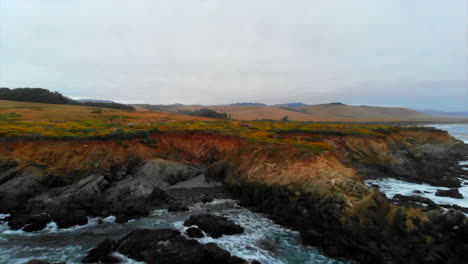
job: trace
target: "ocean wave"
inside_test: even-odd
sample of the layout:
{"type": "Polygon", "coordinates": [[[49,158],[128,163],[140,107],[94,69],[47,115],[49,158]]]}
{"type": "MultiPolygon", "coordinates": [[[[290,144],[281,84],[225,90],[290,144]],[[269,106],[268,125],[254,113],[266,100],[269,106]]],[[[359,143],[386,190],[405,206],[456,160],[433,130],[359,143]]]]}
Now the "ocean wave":
{"type": "MultiPolygon", "coordinates": [[[[422,184],[407,182],[392,178],[384,178],[386,179],[369,180],[365,180],[366,185],[376,184],[380,186],[379,190],[386,194],[388,197],[393,198],[396,194],[407,195],[413,195],[425,197],[430,199],[438,204],[453,204],[458,205],[464,207],[468,207],[468,185],[463,185],[458,189],[461,194],[466,198],[462,199],[457,199],[449,197],[437,196],[435,194],[438,189],[444,190],[448,190],[450,188],[442,187],[432,186],[428,184],[422,184]],[[423,193],[414,193],[415,189],[420,191],[423,193]]],[[[467,183],[468,181],[463,181],[463,183],[467,183]]]]}

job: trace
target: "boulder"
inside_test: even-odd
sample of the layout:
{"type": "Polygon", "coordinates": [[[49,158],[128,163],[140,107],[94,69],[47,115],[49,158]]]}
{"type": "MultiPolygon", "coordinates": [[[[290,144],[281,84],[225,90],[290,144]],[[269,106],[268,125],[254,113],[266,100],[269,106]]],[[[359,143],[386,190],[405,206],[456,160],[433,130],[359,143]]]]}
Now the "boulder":
{"type": "Polygon", "coordinates": [[[175,203],[176,204],[172,204],[168,206],[168,211],[171,212],[188,211],[189,209],[188,207],[181,204],[175,203]]]}
{"type": "Polygon", "coordinates": [[[22,228],[23,231],[28,232],[38,231],[44,229],[47,225],[49,223],[53,220],[52,219],[48,214],[42,213],[43,214],[31,215],[13,215],[9,217],[9,221],[8,224],[11,228],[16,230],[22,228]]]}
{"type": "Polygon", "coordinates": [[[170,203],[172,200],[172,198],[163,190],[158,187],[155,187],[152,191],[150,195],[146,198],[146,202],[149,203],[153,205],[160,205],[170,203]]]}
{"type": "Polygon", "coordinates": [[[236,224],[229,220],[225,217],[221,216],[216,216],[208,214],[201,214],[199,215],[192,215],[189,219],[184,222],[184,225],[189,227],[195,225],[197,226],[206,233],[210,235],[211,237],[216,238],[220,237],[223,235],[230,235],[239,234],[244,232],[244,230],[241,226],[236,224]]]}
{"type": "Polygon", "coordinates": [[[204,235],[201,230],[195,227],[191,227],[187,229],[186,232],[187,233],[189,237],[194,238],[200,238],[204,237],[204,235]]]}
{"type": "Polygon", "coordinates": [[[213,198],[207,197],[203,198],[201,201],[204,203],[209,203],[213,201],[213,198]]]}
{"type": "Polygon", "coordinates": [[[115,242],[109,239],[105,239],[107,240],[102,241],[98,246],[90,250],[87,255],[82,260],[83,263],[91,263],[100,261],[104,258],[111,254],[112,251],[115,244],[115,242]]]}
{"type": "Polygon", "coordinates": [[[4,174],[3,178],[4,182],[0,186],[0,213],[5,212],[10,212],[14,210],[18,210],[25,207],[28,199],[35,195],[39,194],[43,186],[39,183],[43,177],[43,173],[38,167],[31,166],[24,169],[20,172],[17,172],[11,175],[5,176],[4,174]]]}
{"type": "Polygon", "coordinates": [[[438,189],[435,194],[437,196],[452,197],[450,198],[462,199],[464,198],[462,194],[456,189],[442,190],[438,189]]]}
{"type": "Polygon", "coordinates": [[[169,186],[177,183],[181,181],[187,180],[197,176],[203,173],[203,170],[194,166],[187,165],[171,161],[160,159],[153,159],[148,161],[136,172],[136,177],[142,185],[148,188],[152,188],[156,187],[165,188],[169,186]]]}
{"type": "Polygon", "coordinates": [[[146,229],[137,229],[118,241],[115,248],[121,253],[133,259],[146,262],[150,264],[171,264],[175,263],[182,264],[211,264],[224,263],[228,264],[247,263],[246,261],[237,257],[231,256],[229,252],[220,248],[215,244],[210,244],[204,245],[199,243],[195,240],[190,240],[184,237],[177,230],[165,229],[152,230],[146,229]]]}

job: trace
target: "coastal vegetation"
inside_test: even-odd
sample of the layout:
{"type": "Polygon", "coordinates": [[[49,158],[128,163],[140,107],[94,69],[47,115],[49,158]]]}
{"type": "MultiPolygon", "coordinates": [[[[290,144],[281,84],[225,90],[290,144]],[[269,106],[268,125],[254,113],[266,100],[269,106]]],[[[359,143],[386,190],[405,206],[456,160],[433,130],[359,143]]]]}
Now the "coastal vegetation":
{"type": "MultiPolygon", "coordinates": [[[[9,225],[16,230],[26,226],[28,231],[41,230],[52,220],[61,228],[86,224],[88,216],[106,217],[115,214],[118,223],[145,216],[153,206],[153,198],[162,193],[158,186],[170,186],[204,173],[206,182],[219,181],[229,188],[244,206],[255,206],[259,211],[268,214],[275,222],[299,231],[302,241],[306,244],[320,247],[328,256],[355,260],[361,263],[403,263],[427,263],[455,263],[465,257],[463,248],[455,245],[465,245],[468,223],[461,213],[453,210],[446,213],[438,208],[427,208],[412,204],[406,206],[395,204],[376,189],[364,184],[363,179],[370,177],[392,177],[454,188],[460,186],[460,181],[454,177],[459,157],[466,156],[467,151],[463,144],[443,131],[426,128],[406,128],[383,125],[279,121],[269,120],[241,121],[217,119],[171,113],[128,111],[81,106],[0,101],[0,167],[3,171],[4,183],[0,184],[1,213],[10,213],[9,225]],[[138,186],[139,190],[130,194],[126,191],[129,184],[138,186]],[[55,196],[43,196],[47,192],[55,196]],[[443,255],[437,253],[443,247],[443,255]]],[[[175,203],[169,208],[184,208],[175,203]]],[[[165,197],[160,203],[169,203],[165,197]]]]}
{"type": "Polygon", "coordinates": [[[213,119],[207,118],[203,119],[175,114],[142,112],[120,111],[108,109],[74,106],[30,103],[7,101],[0,101],[0,137],[7,138],[18,138],[39,139],[43,138],[60,139],[119,139],[148,138],[153,133],[164,131],[186,131],[216,133],[241,137],[248,140],[267,144],[268,143],[292,144],[317,152],[332,149],[329,145],[321,141],[320,135],[362,135],[374,137],[381,137],[399,129],[391,126],[379,125],[326,123],[277,121],[270,120],[241,122],[237,121],[213,119]],[[300,136],[300,134],[307,134],[307,137],[300,136]],[[291,137],[291,133],[299,136],[291,137]]]}

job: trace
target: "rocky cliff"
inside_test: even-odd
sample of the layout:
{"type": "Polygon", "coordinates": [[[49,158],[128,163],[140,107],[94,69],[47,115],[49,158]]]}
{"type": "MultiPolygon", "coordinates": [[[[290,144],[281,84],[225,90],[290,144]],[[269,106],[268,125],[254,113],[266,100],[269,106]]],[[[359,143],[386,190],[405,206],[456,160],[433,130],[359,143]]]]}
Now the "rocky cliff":
{"type": "Polygon", "coordinates": [[[231,188],[245,206],[251,206],[268,214],[279,223],[299,230],[304,242],[321,247],[328,255],[356,260],[362,263],[461,263],[468,251],[468,220],[462,213],[452,210],[446,212],[404,208],[393,204],[378,190],[363,184],[363,177],[393,177],[445,186],[459,186],[460,182],[454,175],[459,171],[456,161],[467,154],[466,146],[442,131],[423,129],[401,129],[378,136],[329,134],[323,133],[280,133],[276,142],[255,141],[218,133],[173,131],[154,133],[150,139],[114,140],[4,140],[0,146],[0,213],[11,213],[10,224],[13,228],[39,229],[52,219],[63,227],[83,223],[87,215],[116,215],[123,220],[147,214],[150,208],[172,202],[161,190],[179,182],[204,174],[207,181],[222,181],[231,188]],[[307,138],[332,146],[329,150],[317,152],[292,143],[295,139],[299,142],[307,138]],[[288,139],[282,144],[281,138],[288,139]]]}

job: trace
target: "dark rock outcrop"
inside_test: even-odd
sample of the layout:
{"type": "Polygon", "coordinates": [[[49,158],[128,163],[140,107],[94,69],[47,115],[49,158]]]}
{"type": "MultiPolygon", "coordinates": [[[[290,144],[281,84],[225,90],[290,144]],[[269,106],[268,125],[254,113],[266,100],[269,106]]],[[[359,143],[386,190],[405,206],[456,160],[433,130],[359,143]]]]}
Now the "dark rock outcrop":
{"type": "Polygon", "coordinates": [[[148,161],[142,165],[132,164],[111,167],[111,172],[81,172],[73,177],[80,179],[72,183],[64,177],[49,175],[40,168],[32,166],[22,168],[17,167],[18,163],[10,162],[0,170],[0,213],[10,213],[9,224],[12,228],[28,231],[35,231],[43,229],[49,222],[55,221],[60,229],[88,223],[88,216],[97,216],[104,217],[115,214],[117,222],[122,223],[132,219],[148,215],[152,208],[165,208],[170,204],[170,211],[183,211],[189,209],[182,205],[178,205],[162,188],[176,182],[192,178],[204,172],[199,167],[158,159],[148,161]]]}
{"type": "Polygon", "coordinates": [[[91,263],[98,262],[102,259],[108,256],[112,253],[115,243],[114,241],[107,239],[103,241],[98,245],[98,246],[90,250],[87,255],[82,260],[83,263],[91,263]]]}
{"type": "Polygon", "coordinates": [[[205,180],[208,182],[221,182],[223,181],[225,176],[226,166],[227,166],[225,162],[215,162],[206,168],[205,175],[205,180]]]}
{"type": "Polygon", "coordinates": [[[203,245],[194,240],[185,239],[177,230],[163,229],[156,230],[142,229],[137,229],[124,237],[117,242],[115,249],[119,252],[133,259],[151,264],[155,263],[160,264],[170,264],[174,263],[183,264],[217,264],[219,263],[234,264],[248,263],[246,261],[237,257],[233,256],[228,252],[220,248],[216,244],[212,243],[203,245]]]}
{"type": "Polygon", "coordinates": [[[176,204],[172,204],[168,206],[168,211],[171,212],[190,211],[188,207],[181,204],[175,203],[176,204]]]}
{"type": "MultiPolygon", "coordinates": [[[[384,221],[383,208],[375,207],[373,213],[367,216],[369,220],[364,224],[356,217],[347,216],[348,220],[344,222],[342,217],[346,216],[345,207],[345,202],[337,196],[320,197],[308,194],[298,196],[288,188],[272,187],[260,185],[252,185],[233,188],[233,192],[240,198],[242,206],[253,206],[259,211],[267,214],[277,223],[299,231],[304,243],[320,247],[325,254],[331,257],[350,259],[366,264],[383,263],[387,264],[402,263],[462,263],[468,256],[468,239],[468,219],[460,211],[450,210],[445,213],[440,209],[426,211],[431,221],[422,222],[402,208],[396,211],[391,225],[384,221]],[[408,230],[408,222],[414,230],[408,230]]],[[[384,205],[386,201],[385,195],[378,195],[371,198],[378,204],[384,205]]],[[[419,200],[431,204],[431,200],[419,200]]],[[[410,202],[414,197],[409,197],[410,202]]],[[[405,200],[405,196],[400,199],[405,200]]]]}
{"type": "Polygon", "coordinates": [[[415,195],[409,196],[402,195],[400,194],[396,194],[391,200],[397,204],[402,205],[406,207],[414,207],[426,210],[440,209],[440,206],[428,198],[423,197],[415,195]],[[421,206],[421,205],[425,205],[426,206],[421,206]]]}
{"type": "Polygon", "coordinates": [[[200,238],[204,237],[204,235],[200,229],[193,227],[191,227],[187,229],[186,232],[187,233],[189,237],[194,238],[200,238]]]}
{"type": "Polygon", "coordinates": [[[201,200],[203,203],[209,203],[213,201],[213,198],[209,197],[206,197],[201,200]]]}
{"type": "Polygon", "coordinates": [[[462,199],[464,198],[462,194],[456,189],[442,190],[438,189],[435,194],[437,196],[452,197],[450,198],[462,199]]]}
{"type": "Polygon", "coordinates": [[[226,217],[220,216],[216,216],[208,214],[201,214],[199,215],[192,215],[189,219],[184,222],[184,225],[189,227],[195,225],[197,226],[206,233],[210,235],[211,237],[216,238],[220,237],[223,235],[233,235],[243,233],[244,229],[240,226],[227,219],[226,217]]]}

